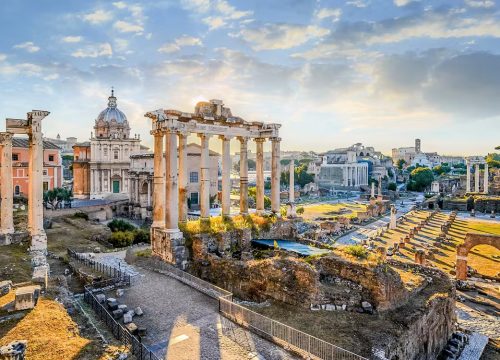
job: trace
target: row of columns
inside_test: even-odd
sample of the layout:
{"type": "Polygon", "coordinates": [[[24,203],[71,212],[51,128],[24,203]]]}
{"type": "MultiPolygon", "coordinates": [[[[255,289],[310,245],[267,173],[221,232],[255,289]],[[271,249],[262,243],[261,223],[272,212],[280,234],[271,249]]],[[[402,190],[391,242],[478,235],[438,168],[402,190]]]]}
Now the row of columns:
{"type": "MultiPolygon", "coordinates": [[[[489,173],[488,164],[484,162],[484,169],[483,188],[483,192],[488,195],[489,179],[489,173]]],[[[479,164],[474,164],[475,168],[474,175],[474,192],[479,193],[480,189],[479,164]]],[[[466,182],[466,193],[471,193],[471,171],[469,161],[466,164],[467,173],[466,182]]]]}
{"type": "Polygon", "coordinates": [[[368,167],[352,166],[346,165],[343,169],[343,186],[351,186],[368,185],[368,167]]]}
{"type": "MultiPolygon", "coordinates": [[[[153,204],[153,227],[163,227],[173,232],[178,232],[178,223],[187,221],[187,139],[188,133],[171,130],[156,130],[152,132],[154,136],[154,181],[153,204]],[[163,137],[164,139],[165,150],[163,148],[163,137]]],[[[211,135],[198,133],[201,143],[200,176],[200,214],[202,219],[208,219],[210,215],[210,163],[209,142],[211,135]]],[[[230,178],[231,168],[230,145],[231,136],[220,135],[219,137],[222,142],[222,216],[230,216],[230,199],[231,183],[230,178]]],[[[248,137],[237,137],[240,143],[240,214],[248,215],[248,137]]],[[[280,200],[280,138],[271,138],[272,148],[271,210],[279,214],[280,200]]],[[[256,167],[257,172],[256,191],[256,209],[259,214],[264,213],[264,163],[263,148],[264,138],[255,138],[257,150],[256,167]]]]}

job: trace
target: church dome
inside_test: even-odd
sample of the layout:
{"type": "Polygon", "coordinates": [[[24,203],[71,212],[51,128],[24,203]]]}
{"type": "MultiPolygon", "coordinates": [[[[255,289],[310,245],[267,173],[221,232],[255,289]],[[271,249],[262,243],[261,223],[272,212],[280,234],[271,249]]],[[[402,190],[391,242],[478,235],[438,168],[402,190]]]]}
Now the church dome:
{"type": "Polygon", "coordinates": [[[114,90],[112,90],[111,95],[108,99],[108,107],[102,111],[101,111],[96,120],[96,122],[103,121],[108,123],[114,121],[119,124],[123,124],[123,123],[127,122],[127,118],[123,112],[117,108],[117,99],[114,95],[114,90]]]}

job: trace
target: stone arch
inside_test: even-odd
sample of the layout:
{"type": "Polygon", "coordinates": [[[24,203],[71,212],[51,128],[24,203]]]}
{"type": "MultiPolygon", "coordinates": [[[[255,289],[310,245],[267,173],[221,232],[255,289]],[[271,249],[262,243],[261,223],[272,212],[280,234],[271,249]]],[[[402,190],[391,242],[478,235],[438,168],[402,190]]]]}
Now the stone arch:
{"type": "Polygon", "coordinates": [[[146,180],[142,182],[139,189],[140,189],[140,194],[148,194],[148,180],[146,180]]]}
{"type": "Polygon", "coordinates": [[[464,243],[457,246],[456,276],[457,280],[465,280],[467,277],[467,255],[471,249],[478,245],[489,245],[494,247],[500,250],[500,236],[491,234],[467,233],[465,238],[464,243]]]}

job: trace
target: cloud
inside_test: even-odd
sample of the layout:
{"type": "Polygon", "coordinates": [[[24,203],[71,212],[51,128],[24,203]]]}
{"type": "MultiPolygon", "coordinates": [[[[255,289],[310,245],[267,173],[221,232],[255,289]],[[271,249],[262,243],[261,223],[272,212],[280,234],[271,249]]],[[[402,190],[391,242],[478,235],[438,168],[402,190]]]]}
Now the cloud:
{"type": "Polygon", "coordinates": [[[77,58],[95,58],[103,56],[111,56],[113,53],[111,45],[107,43],[98,44],[90,45],[84,48],[78,49],[70,55],[77,58]]]}
{"type": "Polygon", "coordinates": [[[413,1],[414,0],[394,0],[394,4],[399,7],[402,7],[407,5],[413,1]]]}
{"type": "Polygon", "coordinates": [[[234,6],[230,5],[227,1],[223,0],[219,0],[215,2],[215,8],[219,13],[223,15],[224,18],[234,20],[249,16],[253,14],[253,11],[241,11],[237,10],[234,6]]]}
{"type": "Polygon", "coordinates": [[[69,43],[77,43],[82,41],[83,39],[83,37],[81,36],[67,36],[62,38],[62,42],[69,43]]]}
{"type": "Polygon", "coordinates": [[[123,9],[127,7],[127,4],[124,2],[122,1],[118,1],[120,2],[113,2],[113,4],[116,8],[121,9],[123,9]]]}
{"type": "Polygon", "coordinates": [[[4,61],[5,59],[6,61],[7,56],[4,54],[0,53],[0,62],[4,61]]]}
{"type": "Polygon", "coordinates": [[[238,10],[226,0],[183,0],[182,3],[185,8],[197,14],[207,15],[202,20],[203,23],[209,26],[209,30],[214,30],[225,26],[232,22],[246,18],[252,15],[253,11],[248,10],[246,11],[238,10]]]}
{"type": "Polygon", "coordinates": [[[19,49],[23,49],[30,53],[34,53],[39,51],[40,49],[40,47],[36,46],[33,42],[29,41],[30,42],[26,42],[19,44],[15,45],[14,48],[19,49]]]}
{"type": "Polygon", "coordinates": [[[312,39],[322,37],[330,33],[328,29],[312,25],[277,24],[267,24],[256,28],[250,28],[242,29],[238,35],[246,41],[252,44],[253,49],[257,50],[288,49],[301,45],[312,39]]]}
{"type": "Polygon", "coordinates": [[[332,18],[332,21],[334,22],[339,21],[342,13],[342,10],[338,8],[321,8],[315,14],[317,18],[321,20],[327,18],[332,18]]]}
{"type": "Polygon", "coordinates": [[[346,2],[347,5],[359,8],[364,8],[368,6],[368,5],[367,1],[361,0],[351,0],[346,2]]]}
{"type": "Polygon", "coordinates": [[[42,72],[42,67],[36,64],[30,63],[24,63],[14,64],[2,63],[0,66],[0,74],[9,75],[15,75],[20,74],[24,76],[39,76],[42,72]]]}
{"type": "Polygon", "coordinates": [[[202,46],[203,44],[201,40],[199,38],[186,35],[182,35],[181,37],[175,39],[173,42],[162,45],[158,50],[160,52],[166,53],[170,53],[179,51],[182,47],[191,46],[202,46]]]}
{"type": "Polygon", "coordinates": [[[202,21],[209,26],[209,30],[213,30],[224,26],[227,23],[223,20],[225,19],[221,17],[216,16],[218,17],[208,17],[203,19],[202,21]]]}
{"type": "Polygon", "coordinates": [[[193,11],[200,13],[205,13],[209,11],[210,9],[210,0],[181,0],[182,5],[186,8],[193,11]]]}
{"type": "Polygon", "coordinates": [[[465,4],[469,6],[469,7],[478,8],[490,8],[495,6],[495,1],[491,0],[465,0],[465,4]]]}
{"type": "Polygon", "coordinates": [[[83,20],[84,20],[93,24],[98,24],[106,22],[112,19],[113,18],[113,14],[111,11],[107,11],[99,9],[91,13],[86,14],[82,16],[83,20]]]}
{"type": "Polygon", "coordinates": [[[126,21],[118,20],[120,21],[115,22],[113,26],[116,29],[121,32],[127,33],[131,32],[139,34],[143,33],[144,29],[142,25],[138,24],[131,23],[126,21]]]}

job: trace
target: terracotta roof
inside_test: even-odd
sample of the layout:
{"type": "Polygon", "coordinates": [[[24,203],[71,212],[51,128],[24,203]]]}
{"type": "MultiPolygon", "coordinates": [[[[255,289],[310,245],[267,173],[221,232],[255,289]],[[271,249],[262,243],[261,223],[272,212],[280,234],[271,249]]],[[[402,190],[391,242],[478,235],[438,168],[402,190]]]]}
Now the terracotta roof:
{"type": "Polygon", "coordinates": [[[84,142],[75,143],[73,146],[73,149],[75,146],[80,147],[90,147],[91,143],[88,141],[84,142]]]}
{"type": "MultiPolygon", "coordinates": [[[[21,138],[13,137],[12,142],[13,148],[27,148],[29,147],[29,143],[27,138],[21,138]]],[[[61,150],[61,148],[49,141],[44,140],[43,143],[43,147],[44,149],[48,149],[61,150]]]]}

